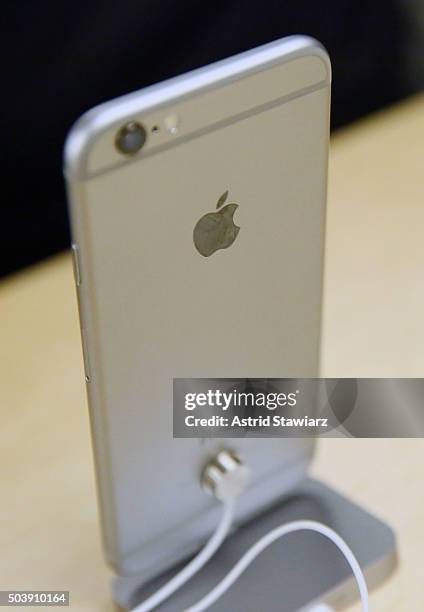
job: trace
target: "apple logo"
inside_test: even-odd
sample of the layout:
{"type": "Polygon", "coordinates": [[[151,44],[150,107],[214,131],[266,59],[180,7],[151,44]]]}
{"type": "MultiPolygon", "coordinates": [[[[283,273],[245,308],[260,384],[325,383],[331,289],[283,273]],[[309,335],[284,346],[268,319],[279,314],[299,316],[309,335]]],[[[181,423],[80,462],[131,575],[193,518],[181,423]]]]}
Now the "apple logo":
{"type": "Polygon", "coordinates": [[[204,257],[208,257],[218,250],[227,248],[233,244],[239,232],[240,228],[234,224],[233,216],[239,205],[232,203],[223,206],[227,199],[228,195],[228,190],[219,199],[216,206],[217,212],[209,212],[199,219],[193,231],[193,238],[195,246],[199,253],[204,257]]]}

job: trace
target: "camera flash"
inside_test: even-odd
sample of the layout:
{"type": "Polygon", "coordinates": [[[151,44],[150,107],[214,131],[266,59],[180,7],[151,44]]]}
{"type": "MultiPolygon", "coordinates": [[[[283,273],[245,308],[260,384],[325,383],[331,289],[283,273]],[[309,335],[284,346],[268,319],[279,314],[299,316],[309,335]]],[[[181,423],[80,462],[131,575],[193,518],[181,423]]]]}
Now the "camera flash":
{"type": "Polygon", "coordinates": [[[174,114],[167,116],[164,121],[165,126],[168,132],[172,134],[176,134],[178,130],[179,123],[179,119],[178,115],[174,114]]]}

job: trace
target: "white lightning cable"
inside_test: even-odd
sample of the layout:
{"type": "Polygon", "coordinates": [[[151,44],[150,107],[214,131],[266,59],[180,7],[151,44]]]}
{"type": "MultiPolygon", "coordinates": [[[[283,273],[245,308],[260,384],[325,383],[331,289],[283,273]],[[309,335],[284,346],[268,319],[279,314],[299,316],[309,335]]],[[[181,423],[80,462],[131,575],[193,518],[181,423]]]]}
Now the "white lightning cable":
{"type": "Polygon", "coordinates": [[[215,553],[225,539],[232,525],[234,513],[234,501],[229,501],[224,504],[224,512],[216,530],[206,544],[196,556],[178,573],[167,583],[146,600],[134,608],[132,612],[149,612],[158,606],[186,583],[189,579],[200,571],[200,570],[215,553]]]}
{"type": "MultiPolygon", "coordinates": [[[[339,549],[350,566],[358,584],[363,612],[369,612],[369,599],[366,581],[360,566],[353,553],[347,544],[334,530],[323,524],[313,521],[295,521],[280,526],[272,530],[255,543],[241,558],[227,575],[204,597],[198,602],[182,612],[202,612],[207,609],[221,597],[233,584],[254,560],[270,545],[280,538],[291,533],[299,531],[315,531],[333,542],[339,549]]],[[[218,527],[208,542],[198,555],[172,579],[144,602],[135,608],[132,612],[148,612],[152,610],[169,597],[199,571],[212,556],[223,542],[230,529],[234,513],[234,504],[228,503],[225,507],[223,515],[218,527]]],[[[317,607],[312,609],[317,611],[321,608],[317,607]]],[[[323,610],[332,609],[324,606],[323,610]]]]}
{"type": "Polygon", "coordinates": [[[364,575],[359,564],[350,548],[346,543],[336,532],[325,525],[314,521],[296,521],[279,526],[268,533],[253,545],[241,558],[227,575],[204,597],[198,602],[183,612],[202,612],[208,608],[220,598],[233,584],[261,552],[278,539],[288,534],[299,531],[313,531],[319,533],[333,542],[339,549],[349,564],[357,582],[360,594],[363,612],[369,612],[369,602],[368,591],[364,575]]]}

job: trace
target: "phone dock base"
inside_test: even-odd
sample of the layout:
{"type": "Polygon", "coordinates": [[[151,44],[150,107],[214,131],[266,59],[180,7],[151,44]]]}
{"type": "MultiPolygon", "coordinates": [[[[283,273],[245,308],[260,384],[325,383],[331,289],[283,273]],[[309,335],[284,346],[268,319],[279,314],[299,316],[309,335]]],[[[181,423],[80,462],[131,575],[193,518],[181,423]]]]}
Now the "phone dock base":
{"type": "MultiPolygon", "coordinates": [[[[223,578],[249,547],[263,535],[280,524],[295,520],[306,519],[322,522],[335,530],[346,540],[363,568],[370,590],[382,583],[395,569],[397,562],[395,535],[391,528],[377,518],[322,483],[312,479],[304,479],[290,495],[231,534],[208,564],[179,591],[155,610],[159,612],[181,612],[199,600],[223,578]]],[[[314,532],[300,532],[291,534],[276,542],[261,554],[222,598],[210,608],[211,612],[256,612],[260,611],[281,612],[306,612],[313,603],[326,603],[339,611],[358,599],[357,587],[348,565],[333,543],[314,532]]],[[[185,563],[143,585],[142,577],[114,577],[112,584],[113,598],[119,611],[130,610],[171,578],[185,563]]]]}

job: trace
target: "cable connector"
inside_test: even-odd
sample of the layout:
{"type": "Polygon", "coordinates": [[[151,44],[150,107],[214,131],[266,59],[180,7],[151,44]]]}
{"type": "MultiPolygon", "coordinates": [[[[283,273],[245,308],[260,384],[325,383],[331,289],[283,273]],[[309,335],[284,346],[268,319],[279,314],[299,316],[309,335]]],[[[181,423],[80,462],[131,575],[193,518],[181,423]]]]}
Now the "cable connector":
{"type": "Polygon", "coordinates": [[[201,481],[204,489],[211,495],[212,495],[222,502],[228,502],[238,498],[248,485],[250,478],[250,470],[241,460],[235,452],[223,449],[205,467],[202,474],[201,481]]]}

